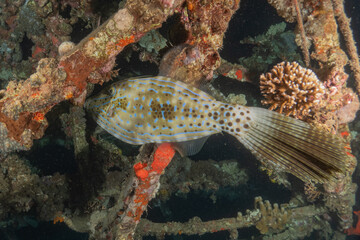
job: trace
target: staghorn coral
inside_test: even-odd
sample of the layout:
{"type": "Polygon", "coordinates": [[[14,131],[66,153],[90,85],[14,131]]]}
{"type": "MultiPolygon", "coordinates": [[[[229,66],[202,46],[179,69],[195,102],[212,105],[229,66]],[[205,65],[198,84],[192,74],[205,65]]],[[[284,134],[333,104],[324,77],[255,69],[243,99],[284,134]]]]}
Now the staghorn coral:
{"type": "Polygon", "coordinates": [[[276,109],[278,112],[293,116],[297,118],[301,119],[310,114],[313,107],[321,102],[322,97],[324,93],[324,87],[315,74],[309,69],[304,68],[295,62],[290,63],[288,62],[283,62],[277,65],[269,73],[260,75],[260,89],[265,98],[261,103],[271,105],[270,110],[276,109]]]}

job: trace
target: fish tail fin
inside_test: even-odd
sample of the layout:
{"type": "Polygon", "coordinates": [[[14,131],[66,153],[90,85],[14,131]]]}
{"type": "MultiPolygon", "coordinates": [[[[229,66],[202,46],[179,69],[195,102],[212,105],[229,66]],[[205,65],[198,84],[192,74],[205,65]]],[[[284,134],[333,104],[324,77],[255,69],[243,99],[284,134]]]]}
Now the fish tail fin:
{"type": "Polygon", "coordinates": [[[249,107],[250,119],[247,131],[237,138],[260,160],[265,163],[272,163],[274,167],[281,169],[294,175],[304,181],[312,181],[316,183],[322,183],[335,180],[340,172],[344,174],[345,171],[347,155],[344,149],[345,145],[339,137],[301,121],[278,113],[261,108],[249,107]]]}

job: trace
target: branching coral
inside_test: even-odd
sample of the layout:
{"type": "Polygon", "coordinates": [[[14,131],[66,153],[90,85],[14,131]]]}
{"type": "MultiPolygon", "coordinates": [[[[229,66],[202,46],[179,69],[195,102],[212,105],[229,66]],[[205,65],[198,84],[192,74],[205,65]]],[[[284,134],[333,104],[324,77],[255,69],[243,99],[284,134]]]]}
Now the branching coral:
{"type": "Polygon", "coordinates": [[[262,104],[269,104],[271,110],[276,109],[278,112],[293,116],[300,119],[310,114],[311,112],[311,108],[321,102],[321,99],[324,93],[324,87],[315,74],[309,69],[304,68],[295,62],[290,63],[288,62],[283,62],[279,64],[277,64],[269,73],[260,75],[260,87],[262,94],[266,97],[262,104]]]}
{"type": "MultiPolygon", "coordinates": [[[[236,229],[252,226],[256,226],[262,233],[266,233],[268,234],[278,232],[284,229],[286,224],[290,224],[295,221],[297,217],[301,216],[303,218],[311,212],[316,215],[322,212],[313,208],[315,207],[303,207],[292,209],[293,210],[288,209],[284,206],[279,206],[276,202],[272,207],[270,201],[263,201],[261,197],[256,197],[254,201],[255,209],[253,210],[247,210],[244,215],[240,212],[238,212],[236,217],[217,219],[219,220],[202,221],[199,217],[195,217],[184,223],[177,222],[161,223],[155,223],[146,219],[142,219],[136,234],[139,240],[141,236],[154,235],[160,238],[168,234],[182,234],[186,235],[203,234],[211,232],[225,231],[229,231],[230,235],[230,239],[238,239],[236,229]]],[[[279,238],[282,239],[291,239],[289,238],[279,238]]]]}
{"type": "Polygon", "coordinates": [[[288,221],[290,217],[290,211],[289,211],[283,206],[282,205],[279,209],[279,205],[275,203],[272,208],[270,201],[266,200],[264,203],[261,197],[256,197],[255,200],[255,208],[259,209],[261,213],[261,219],[256,223],[256,227],[262,234],[266,233],[271,229],[277,231],[275,230],[280,230],[284,229],[285,225],[288,221]]]}

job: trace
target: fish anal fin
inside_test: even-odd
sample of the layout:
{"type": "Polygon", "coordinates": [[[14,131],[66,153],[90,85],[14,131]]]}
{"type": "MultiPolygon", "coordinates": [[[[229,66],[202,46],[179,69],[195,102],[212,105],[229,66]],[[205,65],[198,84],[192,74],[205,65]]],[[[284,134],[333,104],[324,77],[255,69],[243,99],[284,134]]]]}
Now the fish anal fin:
{"type": "Polygon", "coordinates": [[[204,144],[208,138],[208,136],[197,139],[183,142],[176,142],[172,143],[172,145],[176,151],[177,150],[180,154],[182,156],[189,156],[197,154],[202,148],[204,144]]]}

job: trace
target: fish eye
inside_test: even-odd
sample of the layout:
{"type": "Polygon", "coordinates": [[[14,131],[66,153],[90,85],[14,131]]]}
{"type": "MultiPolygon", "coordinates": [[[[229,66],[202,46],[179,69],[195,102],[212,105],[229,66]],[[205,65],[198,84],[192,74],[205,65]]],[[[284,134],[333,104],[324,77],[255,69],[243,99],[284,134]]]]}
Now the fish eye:
{"type": "Polygon", "coordinates": [[[114,95],[116,92],[115,87],[112,87],[108,89],[108,93],[111,95],[114,95]]]}

